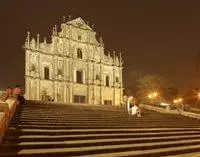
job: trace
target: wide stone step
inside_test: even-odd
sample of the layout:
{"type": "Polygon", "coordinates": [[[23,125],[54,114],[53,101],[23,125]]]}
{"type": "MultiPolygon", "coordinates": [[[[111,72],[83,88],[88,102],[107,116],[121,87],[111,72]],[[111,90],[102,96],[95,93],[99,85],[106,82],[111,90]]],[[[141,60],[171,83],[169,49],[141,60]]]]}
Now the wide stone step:
{"type": "Polygon", "coordinates": [[[186,141],[188,140],[183,140],[181,141],[163,142],[155,143],[151,143],[131,144],[125,144],[113,145],[97,146],[83,147],[65,148],[61,148],[41,149],[27,149],[17,150],[19,151],[15,153],[13,152],[3,153],[0,155],[17,155],[22,156],[26,155],[33,156],[55,155],[74,156],[78,156],[96,154],[96,156],[104,153],[104,157],[106,152],[106,154],[111,153],[115,153],[115,155],[118,151],[118,155],[122,156],[122,152],[127,153],[127,152],[132,156],[156,155],[154,156],[162,155],[166,155],[174,153],[174,154],[183,153],[194,151],[200,151],[200,140],[192,140],[186,141]]]}
{"type": "Polygon", "coordinates": [[[146,124],[137,123],[129,124],[131,125],[125,124],[106,124],[94,124],[92,125],[91,123],[85,124],[72,124],[74,123],[65,126],[61,126],[45,125],[26,125],[20,125],[14,126],[15,128],[20,129],[26,128],[29,129],[41,129],[39,128],[46,129],[84,129],[88,128],[92,129],[103,128],[146,128],[153,127],[151,128],[160,127],[182,127],[184,126],[186,128],[196,128],[196,125],[192,124],[184,125],[182,124],[174,126],[176,124],[172,123],[164,124],[158,122],[158,123],[151,124],[151,123],[144,125],[146,124]]]}
{"type": "MultiPolygon", "coordinates": [[[[32,120],[28,121],[19,121],[18,123],[16,122],[12,122],[9,124],[13,125],[11,124],[28,125],[36,125],[34,124],[43,125],[66,125],[75,124],[79,125],[84,124],[105,124],[109,123],[114,124],[119,122],[120,123],[131,125],[137,124],[148,123],[148,121],[144,120],[139,120],[135,119],[131,120],[123,120],[119,119],[119,120],[114,119],[112,120],[100,119],[96,120],[92,119],[87,120],[87,121],[82,119],[82,120],[73,119],[69,119],[64,121],[63,122],[58,120],[54,122],[49,120],[50,121],[30,121],[32,120]]],[[[159,123],[161,122],[156,120],[157,121],[152,120],[152,122],[159,123]]],[[[169,124],[175,123],[177,122],[172,122],[169,124]]],[[[186,122],[181,123],[183,124],[186,122]]],[[[117,124],[120,125],[122,124],[117,124]]],[[[186,124],[189,125],[191,124],[186,124]]]]}
{"type": "Polygon", "coordinates": [[[98,138],[93,139],[79,140],[81,139],[68,140],[68,138],[64,136],[52,136],[54,137],[46,136],[31,136],[27,137],[23,136],[23,139],[21,136],[20,138],[14,141],[13,139],[12,143],[2,145],[2,147],[15,147],[20,149],[24,149],[43,148],[57,148],[64,147],[62,148],[72,147],[91,146],[110,145],[124,144],[137,143],[135,144],[144,143],[151,143],[168,142],[175,141],[179,142],[183,140],[187,141],[190,140],[190,141],[195,140],[200,140],[200,135],[189,135],[191,136],[185,135],[181,135],[177,136],[175,135],[173,136],[165,137],[161,136],[155,137],[140,137],[134,138],[136,137],[130,138],[132,137],[124,138],[102,138],[98,139],[98,138]],[[37,142],[34,141],[37,140],[37,142]]]}
{"type": "Polygon", "coordinates": [[[188,118],[180,115],[170,114],[164,114],[142,109],[142,117],[140,118],[128,115],[126,109],[117,108],[110,106],[74,105],[52,104],[46,104],[39,102],[28,102],[24,108],[17,108],[16,112],[4,139],[0,149],[0,156],[7,156],[53,156],[57,157],[62,156],[127,156],[153,156],[151,157],[183,154],[198,151],[200,151],[200,127],[199,129],[200,120],[188,118]]]}
{"type": "MultiPolygon", "coordinates": [[[[112,157],[121,156],[126,157],[130,156],[139,157],[157,157],[173,155],[170,157],[176,157],[176,155],[182,154],[178,157],[185,157],[184,154],[191,152],[200,152],[200,145],[190,145],[188,146],[183,146],[175,147],[165,148],[153,149],[142,151],[144,150],[135,150],[137,151],[131,150],[127,151],[115,152],[107,153],[109,152],[103,153],[99,152],[101,153],[86,155],[81,155],[84,157],[84,156],[91,157],[112,157]]],[[[193,156],[186,156],[189,157],[200,157],[196,154],[198,153],[192,153],[193,156]]]]}
{"type": "MultiPolygon", "coordinates": [[[[97,130],[98,131],[86,132],[88,131],[82,133],[78,132],[70,132],[70,130],[59,130],[51,129],[53,130],[33,129],[21,129],[23,130],[18,130],[10,131],[8,135],[10,134],[11,135],[13,134],[14,136],[18,135],[17,138],[19,139],[23,137],[28,137],[26,136],[20,136],[22,135],[51,135],[52,137],[55,135],[65,135],[60,137],[71,139],[75,139],[82,138],[82,139],[89,138],[112,137],[150,137],[163,136],[181,135],[188,135],[188,136],[192,135],[196,135],[200,134],[200,131],[198,130],[184,131],[164,131],[158,132],[160,131],[152,132],[145,132],[139,131],[141,132],[128,131],[124,132],[120,131],[112,132],[114,131],[109,131],[101,132],[97,130]]],[[[36,138],[37,138],[37,136],[33,136],[36,138]]],[[[46,136],[41,136],[44,138],[46,136]]],[[[47,136],[48,137],[50,136],[47,136]]]]}

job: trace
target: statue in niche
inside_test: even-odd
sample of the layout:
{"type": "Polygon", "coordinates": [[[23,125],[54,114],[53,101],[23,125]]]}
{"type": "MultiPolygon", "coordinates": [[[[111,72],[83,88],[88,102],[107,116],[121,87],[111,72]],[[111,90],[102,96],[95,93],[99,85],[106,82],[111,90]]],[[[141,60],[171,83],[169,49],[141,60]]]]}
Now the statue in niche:
{"type": "Polygon", "coordinates": [[[36,68],[35,64],[32,63],[30,67],[30,71],[32,72],[36,72],[36,68]]]}
{"type": "Polygon", "coordinates": [[[62,69],[60,67],[58,70],[58,76],[62,76],[63,74],[62,69]]]}
{"type": "Polygon", "coordinates": [[[42,99],[44,101],[46,101],[47,97],[47,92],[45,88],[42,92],[41,100],[42,99]]]}
{"type": "Polygon", "coordinates": [[[57,99],[57,101],[62,101],[62,94],[61,96],[62,91],[62,87],[60,85],[58,88],[57,99]]]}
{"type": "Polygon", "coordinates": [[[57,45],[58,49],[58,53],[62,53],[63,49],[63,45],[60,41],[57,45]]]}
{"type": "Polygon", "coordinates": [[[44,101],[53,101],[53,100],[51,96],[47,94],[47,89],[45,89],[42,91],[41,100],[44,101]]]}

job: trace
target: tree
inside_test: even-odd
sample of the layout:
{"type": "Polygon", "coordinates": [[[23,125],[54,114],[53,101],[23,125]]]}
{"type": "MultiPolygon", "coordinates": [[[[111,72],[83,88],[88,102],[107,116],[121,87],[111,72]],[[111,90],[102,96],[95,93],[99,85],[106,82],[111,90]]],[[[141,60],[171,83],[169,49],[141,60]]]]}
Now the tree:
{"type": "Polygon", "coordinates": [[[137,80],[143,76],[144,76],[144,72],[142,70],[126,68],[124,70],[126,71],[124,72],[126,76],[125,77],[124,81],[125,91],[124,93],[127,95],[135,95],[137,90],[137,80]]]}
{"type": "Polygon", "coordinates": [[[148,94],[156,91],[160,93],[161,93],[163,89],[169,86],[166,80],[162,77],[156,74],[148,74],[146,75],[145,75],[137,79],[137,97],[140,99],[145,100],[149,100],[147,99],[148,94]]]}
{"type": "Polygon", "coordinates": [[[172,101],[178,97],[178,90],[176,88],[172,87],[166,87],[168,88],[163,88],[162,91],[162,97],[166,100],[168,100],[172,102],[172,101]]]}

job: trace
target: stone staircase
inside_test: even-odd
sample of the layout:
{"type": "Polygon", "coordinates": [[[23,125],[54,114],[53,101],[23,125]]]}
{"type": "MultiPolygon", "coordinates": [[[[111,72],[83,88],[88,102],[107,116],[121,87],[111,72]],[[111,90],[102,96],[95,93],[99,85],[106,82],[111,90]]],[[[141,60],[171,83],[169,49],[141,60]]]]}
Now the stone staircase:
{"type": "Polygon", "coordinates": [[[14,117],[11,122],[8,130],[0,148],[0,156],[42,156],[54,157],[67,156],[65,157],[74,156],[100,157],[103,156],[123,156],[150,157],[187,155],[189,153],[193,153],[198,154],[200,151],[200,120],[185,117],[180,115],[168,114],[164,114],[144,109],[142,111],[142,117],[134,117],[128,115],[125,109],[110,106],[74,105],[66,105],[62,104],[28,101],[26,106],[23,108],[17,108],[14,117]]]}

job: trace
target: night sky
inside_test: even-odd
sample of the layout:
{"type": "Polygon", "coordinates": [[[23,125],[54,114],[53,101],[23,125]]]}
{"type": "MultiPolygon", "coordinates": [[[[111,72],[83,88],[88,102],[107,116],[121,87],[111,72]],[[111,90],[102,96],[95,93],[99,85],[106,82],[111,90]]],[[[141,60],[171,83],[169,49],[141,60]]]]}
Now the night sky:
{"type": "Polygon", "coordinates": [[[178,1],[174,0],[161,0],[157,1],[151,0],[126,0],[122,1],[112,0],[91,1],[85,0],[22,0],[0,0],[0,18],[1,22],[0,27],[0,88],[4,88],[9,85],[13,86],[16,84],[24,85],[24,66],[25,54],[22,46],[25,40],[27,31],[31,31],[31,36],[36,38],[36,34],[40,32],[41,42],[45,36],[50,40],[52,28],[56,23],[58,27],[62,21],[64,15],[68,20],[68,15],[72,15],[72,19],[81,16],[85,21],[89,21],[90,25],[94,24],[96,33],[103,37],[106,48],[111,51],[122,52],[124,63],[124,83],[132,84],[128,79],[127,71],[142,71],[146,73],[157,73],[166,76],[174,87],[181,89],[193,78],[196,65],[196,57],[200,50],[200,1],[187,0],[187,1],[182,0],[178,1]]]}

